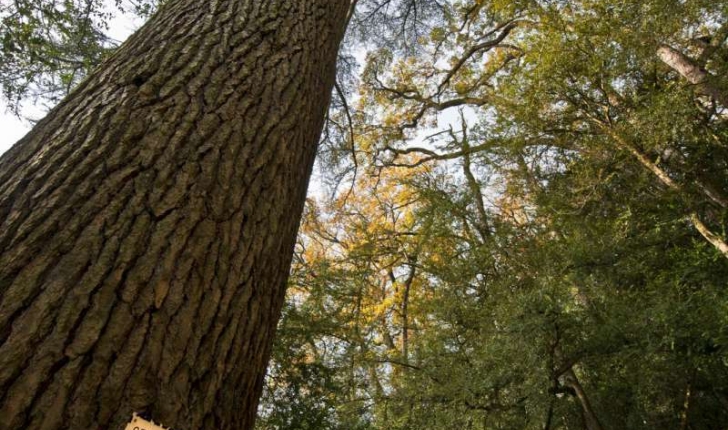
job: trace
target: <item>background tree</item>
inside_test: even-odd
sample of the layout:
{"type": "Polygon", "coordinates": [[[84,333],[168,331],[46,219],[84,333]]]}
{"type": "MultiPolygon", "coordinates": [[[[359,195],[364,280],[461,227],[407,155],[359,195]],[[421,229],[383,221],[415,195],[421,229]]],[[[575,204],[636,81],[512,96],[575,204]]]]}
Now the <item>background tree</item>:
{"type": "Polygon", "coordinates": [[[164,424],[180,428],[238,429],[251,427],[274,329],[283,300],[285,281],[317,143],[334,80],[336,58],[350,4],[345,1],[188,1],[175,1],[163,7],[24,138],[0,158],[0,416],[0,428],[54,429],[76,427],[119,428],[132,412],[145,412],[164,424]]]}
{"type": "MultiPolygon", "coordinates": [[[[365,188],[344,189],[332,203],[316,203],[306,219],[301,241],[308,251],[318,242],[321,253],[299,253],[288,312],[309,315],[319,329],[292,331],[283,326],[286,345],[307,345],[310,361],[330,370],[340,383],[319,392],[328,396],[330,428],[359,415],[373,428],[718,429],[726,420],[725,279],[728,266],[721,244],[725,242],[726,146],[724,108],[720,98],[725,58],[726,3],[654,1],[627,4],[596,1],[546,2],[451,2],[442,17],[421,34],[417,48],[387,45],[369,55],[356,101],[350,103],[360,174],[365,188]],[[407,242],[418,244],[415,263],[405,258],[413,247],[399,242],[386,206],[387,193],[368,184],[396,184],[407,200],[412,219],[407,242]],[[385,267],[394,266],[395,281],[406,282],[409,265],[415,268],[408,310],[407,354],[402,347],[401,304],[395,283],[387,284],[385,267]],[[368,321],[351,290],[365,284],[362,303],[381,301],[368,321]],[[354,337],[343,321],[357,321],[369,336],[354,337]],[[369,225],[387,225],[388,234],[370,235],[369,225]],[[345,239],[366,236],[364,252],[345,239]],[[700,64],[698,78],[683,66],[700,64]],[[668,59],[665,45],[681,54],[668,59]]],[[[292,371],[298,364],[276,355],[276,365],[292,371]]],[[[260,428],[288,428],[264,419],[260,428]]]]}

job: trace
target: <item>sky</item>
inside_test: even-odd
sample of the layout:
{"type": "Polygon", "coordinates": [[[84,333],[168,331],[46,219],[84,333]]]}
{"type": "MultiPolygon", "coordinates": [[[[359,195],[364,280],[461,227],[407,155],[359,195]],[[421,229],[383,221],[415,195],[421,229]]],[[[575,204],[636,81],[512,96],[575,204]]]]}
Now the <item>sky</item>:
{"type": "Polygon", "coordinates": [[[6,103],[0,101],[0,154],[4,152],[12,146],[12,144],[21,138],[29,131],[30,127],[28,123],[19,119],[8,112],[6,103]]]}

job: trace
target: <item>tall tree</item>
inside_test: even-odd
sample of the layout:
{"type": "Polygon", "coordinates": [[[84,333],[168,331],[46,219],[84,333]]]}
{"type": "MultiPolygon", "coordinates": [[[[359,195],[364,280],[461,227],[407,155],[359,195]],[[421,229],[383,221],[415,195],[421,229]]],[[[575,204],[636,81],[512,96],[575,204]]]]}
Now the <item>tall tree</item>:
{"type": "Polygon", "coordinates": [[[343,0],[179,0],[166,5],[0,160],[0,429],[120,428],[133,412],[146,412],[165,425],[193,429],[246,429],[252,425],[275,324],[281,307],[297,227],[335,73],[336,58],[351,2],[343,0]]]}

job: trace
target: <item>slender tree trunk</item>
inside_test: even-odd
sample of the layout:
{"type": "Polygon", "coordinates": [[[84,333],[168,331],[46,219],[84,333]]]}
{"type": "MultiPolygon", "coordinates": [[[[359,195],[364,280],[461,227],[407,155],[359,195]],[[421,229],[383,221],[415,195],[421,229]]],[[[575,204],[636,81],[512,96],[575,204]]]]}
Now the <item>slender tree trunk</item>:
{"type": "MultiPolygon", "coordinates": [[[[663,184],[683,197],[684,201],[692,205],[688,196],[687,196],[683,185],[673,180],[662,168],[652,161],[640,150],[636,146],[604,124],[599,123],[600,128],[615,141],[619,147],[628,151],[646,168],[652,172],[663,184]]],[[[697,212],[693,210],[688,217],[690,222],[703,237],[710,244],[724,256],[728,259],[728,242],[719,235],[712,231],[701,219],[697,212]]],[[[726,199],[716,191],[704,185],[700,182],[696,182],[699,190],[703,191],[705,197],[714,202],[717,206],[726,208],[726,199]]]]}
{"type": "Polygon", "coordinates": [[[696,86],[699,92],[710,97],[725,107],[728,107],[728,94],[724,93],[717,83],[715,78],[689,57],[673,47],[667,45],[663,45],[658,48],[657,53],[658,57],[667,65],[684,77],[688,82],[696,86]]]}
{"type": "Polygon", "coordinates": [[[410,329],[408,309],[409,309],[409,302],[412,285],[416,274],[416,265],[418,257],[416,254],[410,261],[410,271],[403,285],[403,294],[401,307],[402,325],[402,352],[403,360],[405,364],[409,363],[409,333],[410,329]]]}
{"type": "MultiPolygon", "coordinates": [[[[476,203],[477,215],[477,222],[475,227],[480,236],[481,240],[485,243],[489,242],[492,234],[488,217],[483,198],[482,190],[479,183],[472,172],[471,165],[471,161],[470,148],[467,135],[462,138],[462,144],[464,152],[463,161],[463,171],[473,199],[476,203]]],[[[463,119],[463,130],[466,124],[463,119]]]]}
{"type": "Polygon", "coordinates": [[[134,411],[148,413],[158,422],[181,429],[249,429],[252,425],[275,326],[280,311],[297,228],[315,152],[334,79],[336,58],[349,6],[346,0],[177,0],[169,3],[0,160],[0,429],[120,429],[134,411]]]}
{"type": "Polygon", "coordinates": [[[603,430],[601,423],[600,423],[588,397],[576,375],[572,368],[569,368],[564,374],[565,384],[574,390],[581,405],[586,429],[589,430],[603,430]]]}
{"type": "Polygon", "coordinates": [[[688,381],[687,386],[685,392],[685,398],[683,404],[683,409],[681,413],[681,419],[680,430],[688,430],[689,428],[690,415],[689,414],[691,406],[691,402],[693,394],[693,382],[695,378],[695,371],[693,371],[690,380],[688,381]]]}
{"type": "Polygon", "coordinates": [[[728,244],[722,237],[710,230],[710,228],[704,224],[696,212],[690,213],[690,219],[692,224],[705,239],[727,258],[728,258],[728,244]]]}
{"type": "MultiPolygon", "coordinates": [[[[396,351],[397,349],[394,339],[389,330],[389,325],[387,320],[387,316],[386,312],[383,312],[380,318],[381,324],[381,330],[384,343],[390,351],[396,351]]],[[[387,283],[386,278],[382,280],[381,288],[382,292],[382,301],[387,300],[387,283]]],[[[396,275],[395,277],[392,267],[388,271],[389,281],[393,287],[396,283],[396,275]]]]}

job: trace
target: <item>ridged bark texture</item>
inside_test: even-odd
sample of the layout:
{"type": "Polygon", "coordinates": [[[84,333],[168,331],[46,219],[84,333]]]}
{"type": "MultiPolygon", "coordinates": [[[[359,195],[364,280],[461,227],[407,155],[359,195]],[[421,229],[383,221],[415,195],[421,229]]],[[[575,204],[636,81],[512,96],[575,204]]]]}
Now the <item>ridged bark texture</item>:
{"type": "Polygon", "coordinates": [[[344,30],[348,1],[338,0],[172,0],[78,88],[0,160],[0,429],[120,429],[135,410],[178,430],[251,429],[272,337],[282,304],[297,227],[334,77],[337,51],[344,30]]]}

